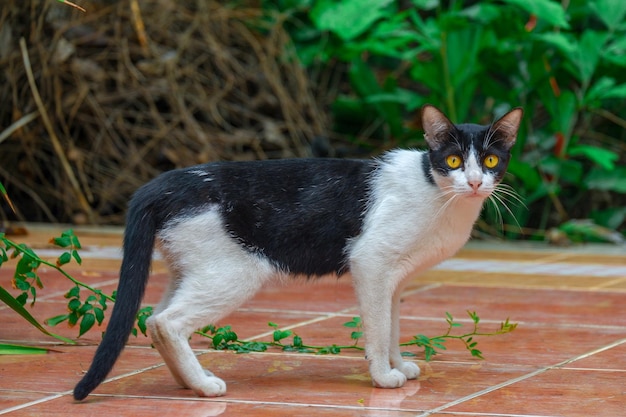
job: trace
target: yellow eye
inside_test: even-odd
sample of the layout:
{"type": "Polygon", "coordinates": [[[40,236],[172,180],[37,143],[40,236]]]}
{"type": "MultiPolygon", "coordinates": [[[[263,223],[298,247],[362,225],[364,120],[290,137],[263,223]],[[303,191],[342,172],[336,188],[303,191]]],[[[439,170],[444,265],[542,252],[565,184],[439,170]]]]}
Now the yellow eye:
{"type": "Polygon", "coordinates": [[[460,156],[456,155],[451,155],[446,158],[446,162],[449,167],[453,169],[454,169],[458,168],[461,164],[462,160],[460,156]]]}
{"type": "Polygon", "coordinates": [[[499,159],[496,155],[495,155],[488,155],[484,160],[484,165],[488,168],[493,168],[498,165],[499,159]]]}

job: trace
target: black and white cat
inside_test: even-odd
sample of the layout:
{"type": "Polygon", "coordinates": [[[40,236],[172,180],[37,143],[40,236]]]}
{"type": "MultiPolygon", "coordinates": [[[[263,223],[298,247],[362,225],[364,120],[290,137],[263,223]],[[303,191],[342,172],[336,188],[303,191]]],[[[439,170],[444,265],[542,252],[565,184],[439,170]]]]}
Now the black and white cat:
{"type": "Polygon", "coordinates": [[[90,368],[74,390],[74,397],[81,401],[105,379],[123,349],[132,328],[148,279],[153,248],[156,244],[168,264],[172,277],[170,287],[147,323],[155,345],[177,382],[200,396],[220,396],[226,394],[226,382],[202,368],[187,341],[196,328],[222,320],[269,282],[290,277],[316,277],[329,274],[351,274],[365,330],[366,352],[373,385],[384,388],[402,387],[408,379],[416,379],[421,371],[415,363],[402,360],[399,348],[399,302],[406,281],[454,254],[466,243],[485,200],[492,194],[505,173],[524,111],[516,107],[491,125],[453,124],[434,106],[427,105],[422,108],[422,120],[429,151],[394,150],[374,160],[306,159],[212,163],[166,172],[139,189],[130,202],[116,303],[105,335],[90,368]]]}

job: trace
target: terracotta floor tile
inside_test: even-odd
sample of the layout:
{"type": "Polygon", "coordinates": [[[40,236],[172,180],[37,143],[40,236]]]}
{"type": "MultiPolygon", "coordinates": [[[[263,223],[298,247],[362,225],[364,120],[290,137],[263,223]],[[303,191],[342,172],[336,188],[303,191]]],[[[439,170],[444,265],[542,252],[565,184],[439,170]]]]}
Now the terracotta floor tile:
{"type": "Polygon", "coordinates": [[[623,338],[615,341],[615,345],[610,347],[605,350],[598,352],[564,366],[567,368],[578,369],[594,369],[621,372],[625,379],[626,377],[626,332],[622,334],[623,338]]]}
{"type": "MultiPolygon", "coordinates": [[[[431,363],[425,366],[420,381],[411,381],[400,390],[384,390],[372,388],[367,369],[367,361],[348,357],[274,354],[256,354],[238,355],[233,353],[213,352],[200,356],[200,361],[228,383],[228,392],[225,401],[253,401],[274,403],[309,404],[321,406],[357,407],[361,406],[407,410],[418,412],[437,407],[490,386],[530,372],[533,368],[494,366],[483,364],[466,365],[450,363],[431,363]]],[[[165,368],[157,368],[144,373],[105,384],[97,389],[96,393],[113,395],[185,398],[195,398],[193,393],[178,387],[165,368]]]]}
{"type": "MultiPolygon", "coordinates": [[[[88,368],[96,347],[75,347],[55,347],[60,353],[50,353],[46,355],[0,355],[0,362],[3,378],[0,378],[0,389],[57,393],[72,389],[81,377],[84,371],[88,368]]],[[[155,350],[144,348],[128,348],[123,353],[113,370],[110,376],[115,376],[161,363],[160,357],[155,350]]]]}
{"type": "Polygon", "coordinates": [[[363,405],[357,405],[352,407],[316,406],[305,404],[279,404],[252,402],[228,402],[221,400],[201,399],[185,400],[166,398],[136,398],[94,397],[83,403],[75,403],[67,397],[63,397],[19,411],[19,416],[78,415],[89,417],[99,417],[104,415],[141,417],[146,416],[152,417],[156,415],[163,417],[209,417],[213,416],[232,417],[246,416],[255,417],[287,417],[316,415],[314,416],[367,417],[408,417],[415,416],[416,412],[406,411],[373,409],[363,405]]]}
{"type": "Polygon", "coordinates": [[[548,416],[587,417],[592,416],[623,416],[626,403],[626,391],[623,383],[625,377],[622,373],[555,369],[502,388],[446,409],[455,412],[468,412],[480,414],[496,413],[521,414],[548,416]]]}
{"type": "Polygon", "coordinates": [[[581,290],[588,289],[596,289],[600,284],[613,282],[614,278],[587,276],[540,275],[505,273],[473,272],[467,272],[440,270],[432,270],[425,273],[420,277],[415,279],[422,283],[434,283],[463,285],[499,287],[529,289],[577,289],[581,290]]]}
{"type": "Polygon", "coordinates": [[[47,397],[47,394],[42,392],[27,391],[23,391],[8,389],[0,389],[0,413],[4,410],[13,407],[26,403],[39,400],[47,397]]]}
{"type": "Polygon", "coordinates": [[[266,287],[251,300],[241,307],[245,308],[251,308],[281,310],[309,311],[314,312],[336,312],[357,304],[352,285],[352,279],[348,276],[339,278],[331,277],[309,280],[299,279],[288,282],[283,285],[274,285],[266,287]]]}
{"type": "Polygon", "coordinates": [[[579,326],[584,325],[626,326],[626,294],[606,291],[574,291],[547,289],[539,291],[531,289],[514,289],[495,287],[443,285],[413,293],[403,298],[401,314],[405,316],[437,318],[444,318],[446,310],[458,319],[467,319],[467,310],[476,311],[481,319],[501,321],[508,317],[513,321],[519,321],[557,325],[566,324],[579,326]]]}

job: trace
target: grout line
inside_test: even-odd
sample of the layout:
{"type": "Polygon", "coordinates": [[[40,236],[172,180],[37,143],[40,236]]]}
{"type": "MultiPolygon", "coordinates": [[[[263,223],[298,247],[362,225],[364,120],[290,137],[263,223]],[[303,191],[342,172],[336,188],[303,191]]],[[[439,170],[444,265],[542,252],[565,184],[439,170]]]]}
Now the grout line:
{"type": "Polygon", "coordinates": [[[560,369],[569,364],[605,351],[620,345],[626,343],[626,338],[615,341],[610,344],[583,354],[563,361],[559,363],[539,369],[528,374],[523,375],[495,385],[474,393],[450,402],[439,407],[432,409],[417,417],[426,417],[449,408],[490,393],[522,381],[526,380],[554,369],[560,369]]]}
{"type": "Polygon", "coordinates": [[[626,278],[622,277],[621,278],[617,278],[594,286],[589,288],[591,290],[597,291],[608,290],[612,290],[611,286],[622,283],[626,280],[626,278]]]}
{"type": "MultiPolygon", "coordinates": [[[[620,294],[626,292],[626,288],[615,288],[595,286],[585,287],[587,286],[569,286],[547,285],[534,285],[530,284],[504,283],[502,282],[492,283],[456,281],[448,281],[437,279],[437,281],[446,286],[483,288],[496,288],[522,290],[555,291],[589,292],[602,293],[616,293],[620,294]]],[[[487,271],[470,274],[463,274],[465,278],[470,278],[483,276],[486,273],[490,273],[487,271]]],[[[424,280],[427,281],[436,281],[432,277],[424,280]]],[[[590,277],[597,279],[604,279],[601,277],[590,277]]]]}
{"type": "Polygon", "coordinates": [[[586,353],[570,359],[563,362],[555,366],[555,368],[561,368],[569,364],[580,360],[585,359],[596,354],[603,352],[618,346],[626,343],[626,338],[620,339],[610,344],[592,351],[586,353]]]}
{"type": "MultiPolygon", "coordinates": [[[[465,412],[452,412],[454,413],[444,411],[440,414],[448,414],[452,416],[466,416],[470,417],[474,416],[479,417],[558,417],[553,415],[546,415],[524,414],[519,414],[497,413],[487,413],[465,412]]],[[[431,414],[426,413],[418,416],[416,417],[425,417],[431,414]]]]}
{"type": "Polygon", "coordinates": [[[89,394],[95,397],[123,398],[134,399],[166,400],[171,401],[186,401],[212,403],[235,404],[266,405],[264,406],[281,406],[301,408],[324,408],[340,410],[386,411],[409,412],[423,412],[419,409],[406,409],[395,407],[372,407],[361,405],[348,405],[309,403],[273,401],[263,401],[239,399],[228,399],[225,397],[179,397],[157,396],[114,395],[110,394],[89,394]]]}
{"type": "MultiPolygon", "coordinates": [[[[402,293],[402,297],[406,297],[419,293],[429,291],[429,290],[441,287],[445,284],[438,282],[437,283],[433,283],[425,284],[416,288],[411,290],[407,290],[402,293]]],[[[419,282],[419,277],[418,280],[419,282]]]]}
{"type": "Polygon", "coordinates": [[[20,410],[25,408],[43,403],[57,399],[71,393],[71,391],[66,391],[68,392],[64,392],[46,397],[36,400],[21,404],[1,410],[0,411],[0,415],[9,413],[11,412],[20,410]]]}

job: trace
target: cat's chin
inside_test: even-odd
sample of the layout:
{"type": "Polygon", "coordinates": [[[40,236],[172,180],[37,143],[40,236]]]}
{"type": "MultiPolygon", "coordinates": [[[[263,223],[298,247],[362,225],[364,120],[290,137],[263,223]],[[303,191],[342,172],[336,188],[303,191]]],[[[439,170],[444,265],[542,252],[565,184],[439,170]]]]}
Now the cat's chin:
{"type": "Polygon", "coordinates": [[[472,200],[484,200],[488,198],[491,194],[492,192],[489,190],[475,190],[471,189],[473,190],[468,190],[463,193],[462,197],[472,200]]]}

